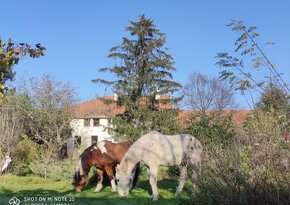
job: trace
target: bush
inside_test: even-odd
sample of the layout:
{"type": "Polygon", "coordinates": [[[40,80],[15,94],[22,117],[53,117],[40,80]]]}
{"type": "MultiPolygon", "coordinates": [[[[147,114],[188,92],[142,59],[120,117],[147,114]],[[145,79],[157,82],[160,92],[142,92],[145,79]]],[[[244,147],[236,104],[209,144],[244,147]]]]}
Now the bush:
{"type": "Polygon", "coordinates": [[[75,163],[69,160],[65,160],[63,161],[59,161],[48,166],[47,170],[47,174],[48,178],[52,179],[53,180],[59,181],[60,180],[72,180],[73,175],[74,173],[75,167],[75,163]]]}
{"type": "Polygon", "coordinates": [[[232,116],[231,114],[223,116],[218,112],[212,112],[208,113],[202,112],[191,113],[190,120],[190,124],[184,131],[185,133],[190,134],[199,139],[202,144],[208,148],[217,145],[227,145],[231,143],[233,138],[235,134],[235,126],[232,120],[232,116]]]}
{"type": "Polygon", "coordinates": [[[15,151],[12,156],[12,170],[14,174],[23,176],[29,174],[34,174],[45,178],[49,178],[53,180],[71,180],[74,172],[75,166],[75,162],[72,160],[61,160],[57,161],[53,153],[55,153],[53,149],[46,148],[43,146],[39,145],[33,141],[28,138],[23,138],[25,139],[20,140],[16,145],[15,151]]]}
{"type": "Polygon", "coordinates": [[[62,161],[58,161],[47,164],[39,161],[34,163],[30,163],[30,165],[29,167],[33,173],[34,174],[42,177],[51,179],[56,181],[65,180],[72,180],[73,175],[75,168],[75,163],[71,160],[64,160],[62,161]]]}
{"type": "Polygon", "coordinates": [[[277,128],[274,117],[265,113],[259,113],[259,118],[251,117],[248,122],[244,132],[234,139],[234,144],[225,148],[215,148],[208,151],[202,168],[202,173],[200,174],[198,184],[200,189],[194,200],[195,204],[247,204],[280,205],[289,204],[290,198],[290,184],[289,180],[290,176],[290,149],[289,142],[283,141],[281,131],[277,128]]]}
{"type": "Polygon", "coordinates": [[[36,162],[31,162],[29,165],[29,167],[32,173],[38,176],[40,176],[46,178],[47,178],[47,165],[46,167],[45,163],[42,163],[38,161],[36,162]]]}
{"type": "Polygon", "coordinates": [[[15,148],[14,153],[12,153],[12,172],[18,175],[26,175],[30,173],[31,173],[31,171],[29,167],[30,162],[37,161],[35,160],[39,159],[40,154],[38,150],[39,150],[39,148],[37,144],[31,140],[27,138],[24,138],[17,143],[15,148]]]}

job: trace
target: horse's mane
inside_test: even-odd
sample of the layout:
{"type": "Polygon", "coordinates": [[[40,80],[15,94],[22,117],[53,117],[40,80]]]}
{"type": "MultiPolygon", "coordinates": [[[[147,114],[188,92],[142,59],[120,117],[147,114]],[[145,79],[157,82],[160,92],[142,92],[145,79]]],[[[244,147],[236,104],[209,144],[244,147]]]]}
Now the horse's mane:
{"type": "Polygon", "coordinates": [[[85,173],[81,173],[84,172],[84,169],[88,169],[91,168],[87,165],[86,160],[93,155],[93,151],[98,150],[100,150],[99,149],[96,142],[90,146],[88,147],[80,154],[79,159],[78,165],[77,165],[75,173],[73,178],[74,182],[77,182],[81,180],[81,176],[85,173]]]}
{"type": "Polygon", "coordinates": [[[85,158],[89,155],[91,155],[91,151],[93,151],[93,149],[98,149],[97,146],[96,142],[95,144],[94,142],[92,145],[85,149],[79,157],[80,159],[85,157],[85,158]]]}
{"type": "Polygon", "coordinates": [[[75,172],[73,179],[73,183],[79,182],[81,179],[80,171],[79,170],[75,172]]]}
{"type": "Polygon", "coordinates": [[[122,172],[126,172],[124,171],[128,170],[128,165],[134,165],[129,167],[133,169],[129,171],[132,171],[139,163],[139,161],[134,162],[132,161],[136,160],[132,155],[132,153],[134,153],[136,148],[134,144],[133,143],[131,147],[130,145],[130,147],[127,151],[122,160],[119,167],[119,170],[122,170],[122,172]]]}
{"type": "Polygon", "coordinates": [[[96,145],[96,143],[93,143],[92,145],[85,149],[79,157],[79,163],[78,163],[74,177],[75,180],[81,179],[80,178],[83,173],[81,173],[81,169],[87,168],[89,166],[86,163],[86,159],[92,155],[92,151],[96,149],[98,149],[96,145]]]}

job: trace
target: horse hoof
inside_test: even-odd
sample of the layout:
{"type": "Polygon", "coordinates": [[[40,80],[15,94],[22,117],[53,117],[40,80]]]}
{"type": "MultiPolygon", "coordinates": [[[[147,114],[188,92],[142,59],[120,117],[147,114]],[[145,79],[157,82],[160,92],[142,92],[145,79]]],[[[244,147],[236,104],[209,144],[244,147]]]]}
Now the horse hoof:
{"type": "Polygon", "coordinates": [[[176,190],[175,195],[175,197],[179,196],[181,192],[180,190],[176,190]]]}
{"type": "Polygon", "coordinates": [[[153,194],[153,199],[152,197],[153,201],[157,201],[158,200],[158,196],[154,195],[153,194]]]}
{"type": "Polygon", "coordinates": [[[103,187],[101,184],[97,184],[97,186],[95,190],[95,192],[100,192],[103,187]]]}
{"type": "Polygon", "coordinates": [[[116,192],[118,190],[114,189],[114,191],[112,188],[112,192],[116,192]]]}

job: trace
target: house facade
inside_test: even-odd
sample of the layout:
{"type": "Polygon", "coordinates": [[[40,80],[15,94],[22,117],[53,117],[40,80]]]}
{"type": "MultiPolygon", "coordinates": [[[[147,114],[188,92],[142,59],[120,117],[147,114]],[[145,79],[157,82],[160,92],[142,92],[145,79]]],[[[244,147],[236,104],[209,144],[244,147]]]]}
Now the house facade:
{"type": "Polygon", "coordinates": [[[70,124],[72,128],[72,135],[77,143],[79,144],[83,144],[87,146],[91,145],[91,144],[100,140],[112,140],[112,138],[108,133],[107,128],[110,127],[110,120],[108,117],[102,116],[95,116],[92,118],[83,118],[73,119],[70,124]]]}
{"type": "Polygon", "coordinates": [[[116,104],[116,96],[107,96],[101,99],[96,99],[85,102],[78,104],[72,108],[73,118],[70,124],[72,131],[72,135],[67,144],[67,151],[70,156],[74,149],[82,146],[84,148],[88,147],[93,143],[102,140],[109,140],[113,141],[112,136],[108,133],[108,128],[112,128],[111,121],[112,116],[115,116],[123,113],[124,109],[116,104]]]}
{"type": "MultiPolygon", "coordinates": [[[[69,155],[72,154],[73,150],[77,147],[82,146],[85,148],[89,146],[93,143],[102,140],[114,140],[108,131],[108,128],[112,128],[111,118],[118,115],[122,115],[124,112],[124,107],[117,105],[117,96],[114,95],[92,100],[78,104],[72,108],[73,115],[74,117],[70,124],[72,129],[72,135],[70,139],[67,144],[67,151],[69,155]]],[[[223,111],[222,115],[226,115],[230,112],[232,113],[232,119],[238,128],[241,127],[248,116],[250,112],[249,110],[236,110],[234,111],[223,111]]],[[[179,114],[177,118],[179,122],[181,127],[186,126],[188,122],[189,118],[189,115],[194,111],[190,110],[182,110],[179,114]]],[[[157,109],[161,110],[172,109],[171,105],[167,103],[162,103],[161,101],[155,105],[157,109]]],[[[168,99],[168,96],[158,96],[157,100],[168,99]]]]}

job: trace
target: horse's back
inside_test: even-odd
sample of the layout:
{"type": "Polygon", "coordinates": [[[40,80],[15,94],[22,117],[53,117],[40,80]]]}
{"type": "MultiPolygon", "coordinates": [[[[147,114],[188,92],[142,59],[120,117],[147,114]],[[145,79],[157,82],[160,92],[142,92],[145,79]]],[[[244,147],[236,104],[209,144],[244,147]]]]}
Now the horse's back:
{"type": "Polygon", "coordinates": [[[140,138],[133,144],[132,148],[142,156],[142,160],[146,163],[150,163],[162,165],[180,165],[188,150],[188,145],[191,140],[191,135],[171,135],[173,136],[168,135],[164,135],[156,131],[153,131],[148,133],[140,138]]]}
{"type": "Polygon", "coordinates": [[[113,142],[107,143],[105,144],[106,148],[108,151],[108,155],[115,161],[119,164],[127,151],[133,143],[134,142],[128,141],[123,141],[125,142],[115,143],[111,143],[113,142]]]}

